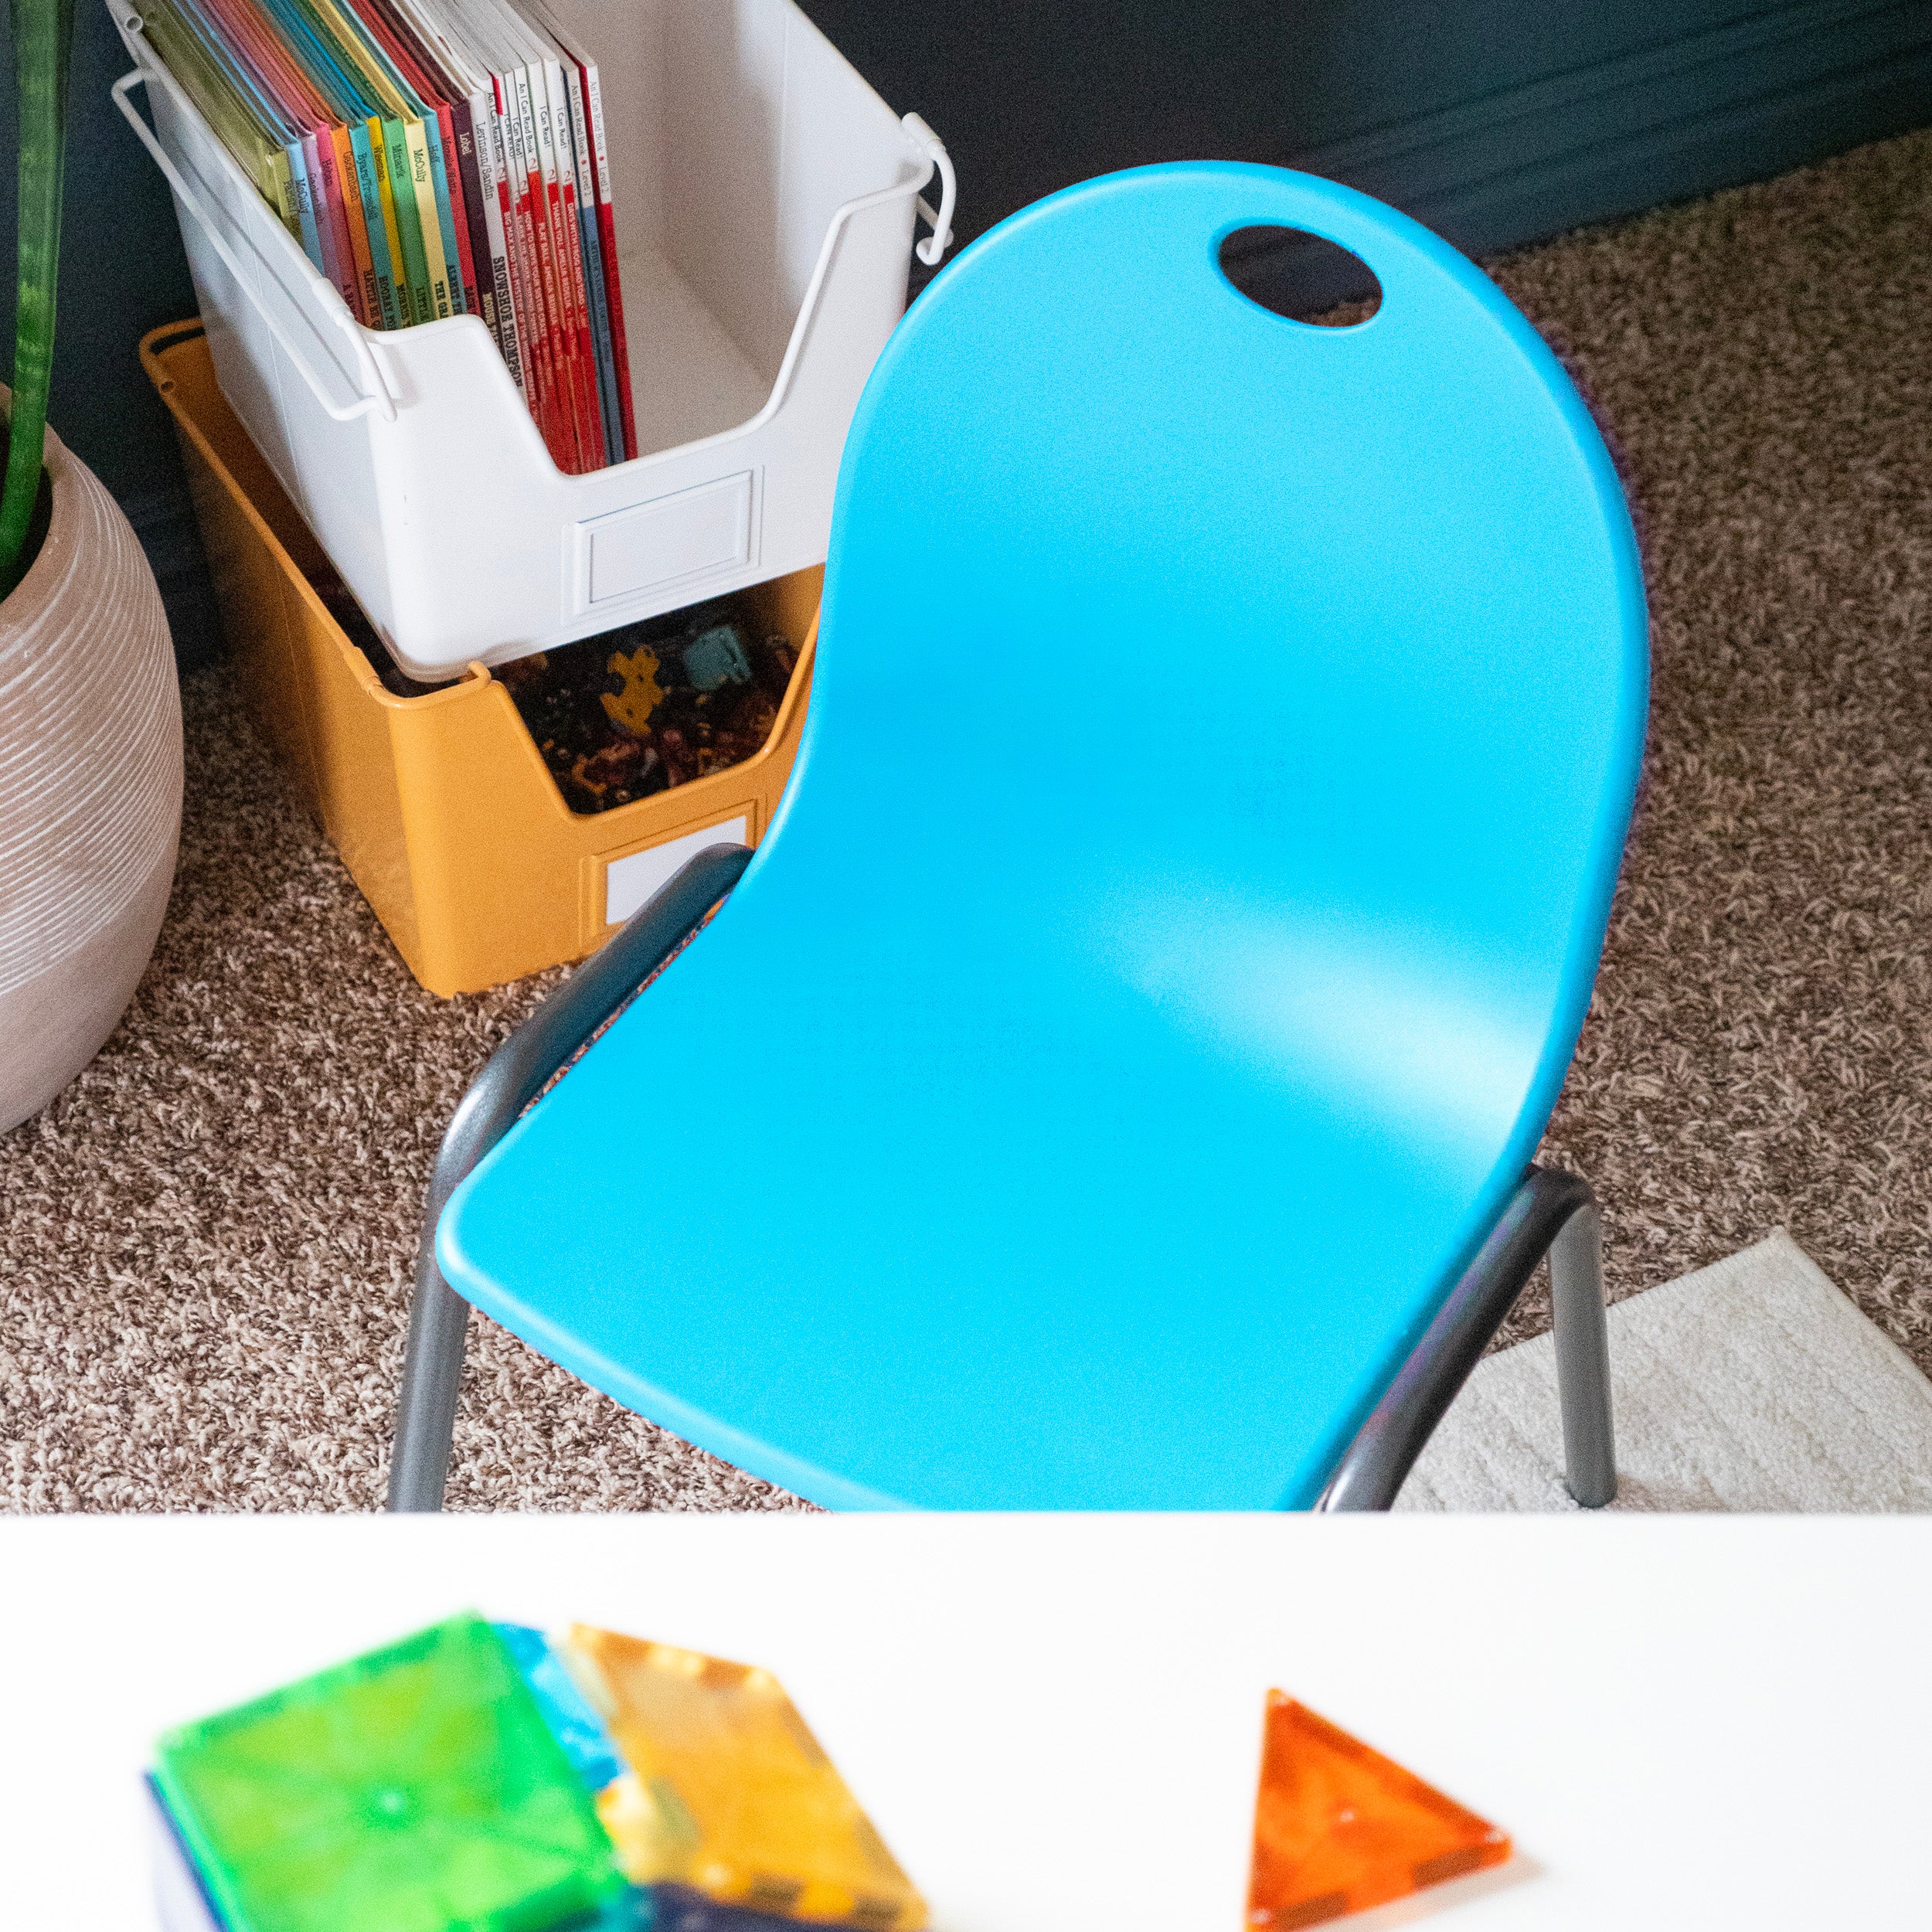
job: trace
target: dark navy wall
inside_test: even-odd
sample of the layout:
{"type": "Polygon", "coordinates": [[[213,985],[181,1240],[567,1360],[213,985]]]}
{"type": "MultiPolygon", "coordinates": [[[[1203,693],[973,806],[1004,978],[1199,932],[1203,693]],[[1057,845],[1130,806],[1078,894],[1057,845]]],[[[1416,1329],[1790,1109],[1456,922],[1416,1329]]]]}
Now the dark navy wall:
{"type": "MultiPolygon", "coordinates": [[[[1932,9],[1922,0],[1302,0],[1293,6],[1233,0],[803,0],[806,9],[896,109],[921,111],[954,152],[961,181],[961,241],[1039,196],[1104,170],[1162,159],[1213,155],[1303,165],[1381,195],[1473,253],[1528,242],[1579,224],[1775,172],[1932,121],[1932,9]]],[[[139,334],[193,308],[169,201],[153,168],[106,98],[125,60],[100,0],[78,0],[70,188],[53,421],[128,506],[169,588],[185,654],[203,648],[191,525],[165,420],[134,359],[139,334]]],[[[0,261],[12,261],[12,196],[0,193],[0,261]]],[[[0,345],[11,359],[11,273],[0,305],[0,345]]],[[[13,151],[10,87],[0,136],[13,151]]]]}
{"type": "Polygon", "coordinates": [[[1341,178],[1396,202],[1472,251],[1539,239],[1564,228],[1767,174],[1932,120],[1932,10],[1918,0],[1307,0],[1287,6],[1247,0],[982,1],[971,8],[923,0],[804,0],[808,12],[898,109],[921,111],[953,150],[964,185],[962,240],[1017,206],[1089,175],[1155,159],[1211,156],[1298,165],[1341,178]]]}

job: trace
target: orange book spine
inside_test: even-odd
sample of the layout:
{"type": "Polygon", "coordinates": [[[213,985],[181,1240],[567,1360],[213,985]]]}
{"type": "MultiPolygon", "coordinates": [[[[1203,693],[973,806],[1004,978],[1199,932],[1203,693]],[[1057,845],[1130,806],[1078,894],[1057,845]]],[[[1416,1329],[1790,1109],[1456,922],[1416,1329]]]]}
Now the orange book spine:
{"type": "Polygon", "coordinates": [[[368,240],[366,219],[349,133],[346,128],[338,124],[328,130],[341,195],[359,300],[352,305],[363,325],[379,330],[383,325],[375,267],[368,240]]]}

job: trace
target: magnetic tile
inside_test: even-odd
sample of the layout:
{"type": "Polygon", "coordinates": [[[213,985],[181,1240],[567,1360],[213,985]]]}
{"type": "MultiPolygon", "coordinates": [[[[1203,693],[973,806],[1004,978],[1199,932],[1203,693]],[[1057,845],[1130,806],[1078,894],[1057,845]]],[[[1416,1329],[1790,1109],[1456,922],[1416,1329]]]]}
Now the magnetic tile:
{"type": "Polygon", "coordinates": [[[228,1932],[543,1932],[602,1910],[622,1889],[595,1808],[502,1639],[480,1618],[460,1617],[216,1716],[170,1731],[159,1743],[154,1782],[228,1932]]]}
{"type": "Polygon", "coordinates": [[[1507,1859],[1512,1849],[1508,1835],[1418,1777],[1277,1690],[1269,1692],[1247,1917],[1251,1927],[1290,1932],[1367,1908],[1507,1859]]]}
{"type": "Polygon", "coordinates": [[[630,1770],[598,1797],[598,1809],[626,1875],[637,1884],[678,1883],[755,1911],[867,1928],[869,1932],[914,1932],[927,1923],[927,1907],[774,1677],[758,1668],[580,1626],[566,1641],[580,1681],[602,1686],[601,1715],[630,1770]]]}
{"type": "Polygon", "coordinates": [[[588,1790],[599,1791],[622,1774],[624,1766],[602,1721],[570,1675],[566,1663],[541,1630],[499,1622],[493,1626],[509,1649],[552,1730],[588,1790]]]}

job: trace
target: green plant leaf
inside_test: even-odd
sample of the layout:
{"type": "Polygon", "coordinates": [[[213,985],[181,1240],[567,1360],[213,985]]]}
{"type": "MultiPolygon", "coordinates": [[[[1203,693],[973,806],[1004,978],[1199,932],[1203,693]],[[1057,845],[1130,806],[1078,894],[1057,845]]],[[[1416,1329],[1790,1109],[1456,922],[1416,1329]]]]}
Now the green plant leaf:
{"type": "Polygon", "coordinates": [[[19,104],[19,289],[12,400],[4,487],[0,487],[0,597],[11,593],[24,573],[23,557],[39,486],[55,330],[67,93],[73,19],[73,0],[11,0],[19,104]]]}

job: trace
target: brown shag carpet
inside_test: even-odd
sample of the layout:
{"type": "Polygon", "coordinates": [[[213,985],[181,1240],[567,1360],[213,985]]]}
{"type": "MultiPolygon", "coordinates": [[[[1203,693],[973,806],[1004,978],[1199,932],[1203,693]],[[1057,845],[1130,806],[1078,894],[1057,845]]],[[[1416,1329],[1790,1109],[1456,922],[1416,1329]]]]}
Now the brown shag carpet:
{"type": "MultiPolygon", "coordinates": [[[[1932,133],[1868,148],[1783,179],[1563,240],[1493,265],[1500,281],[1570,362],[1611,435],[1638,510],[1651,580],[1656,678],[1648,777],[1594,1009],[1551,1135],[1551,1152],[1595,1180],[1606,1201],[1613,1287],[1629,1293],[1740,1249],[1781,1223],[1881,1327],[1932,1370],[1932,133]]],[[[369,1508],[379,1500],[420,1198],[439,1132],[467,1079],[546,982],[444,1004],[417,988],[332,853],[267,765],[215,673],[189,689],[189,800],[179,885],[155,963],[125,1022],[95,1065],[41,1117],[0,1140],[0,1426],[8,1503],[16,1509],[369,1508]]],[[[790,1500],[624,1413],[478,1320],[459,1427],[451,1500],[460,1507],[779,1506],[790,1500]]]]}

